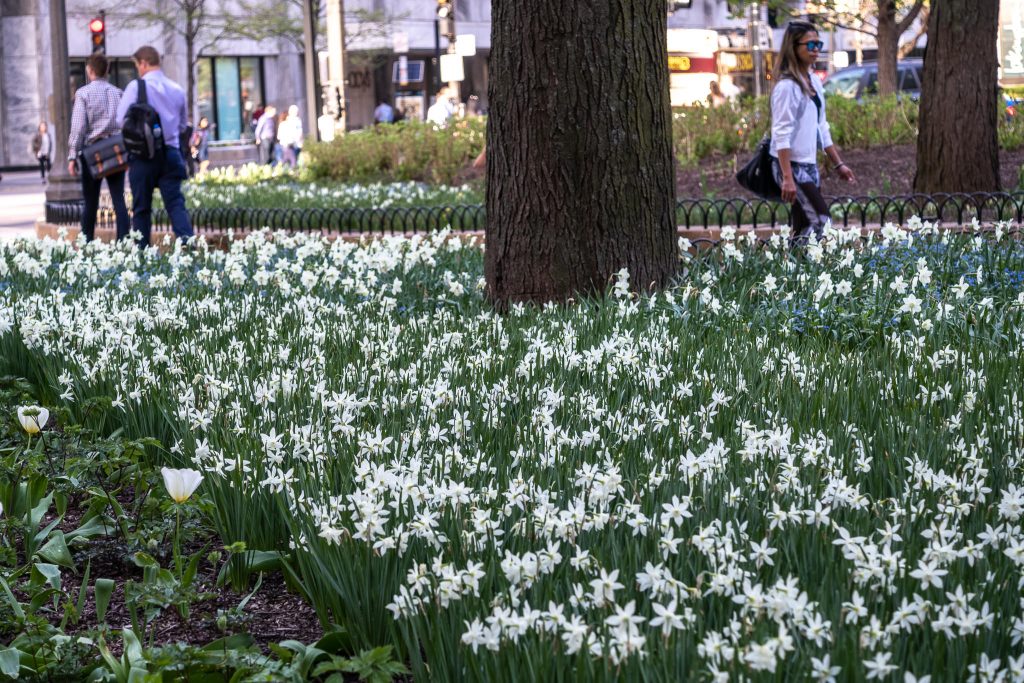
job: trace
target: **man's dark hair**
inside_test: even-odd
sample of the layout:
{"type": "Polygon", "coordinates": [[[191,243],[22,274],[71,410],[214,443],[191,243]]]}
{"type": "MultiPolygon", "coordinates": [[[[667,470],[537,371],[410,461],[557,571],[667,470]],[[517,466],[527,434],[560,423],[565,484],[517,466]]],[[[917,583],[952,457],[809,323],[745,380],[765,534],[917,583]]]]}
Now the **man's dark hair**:
{"type": "Polygon", "coordinates": [[[160,56],[158,52],[154,47],[146,45],[139,48],[133,54],[133,59],[137,62],[144,62],[155,67],[160,65],[160,56]]]}
{"type": "Polygon", "coordinates": [[[107,75],[109,68],[109,59],[101,52],[95,52],[86,59],[86,64],[92,71],[97,78],[102,78],[107,75]]]}

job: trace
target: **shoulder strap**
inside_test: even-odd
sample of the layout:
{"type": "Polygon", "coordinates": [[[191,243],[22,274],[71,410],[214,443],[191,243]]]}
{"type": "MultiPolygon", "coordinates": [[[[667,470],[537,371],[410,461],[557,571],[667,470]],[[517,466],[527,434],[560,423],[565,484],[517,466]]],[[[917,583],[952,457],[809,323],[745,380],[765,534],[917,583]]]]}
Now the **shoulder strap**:
{"type": "Polygon", "coordinates": [[[141,77],[137,79],[138,88],[137,99],[137,103],[148,104],[147,92],[146,87],[146,81],[141,77]]]}

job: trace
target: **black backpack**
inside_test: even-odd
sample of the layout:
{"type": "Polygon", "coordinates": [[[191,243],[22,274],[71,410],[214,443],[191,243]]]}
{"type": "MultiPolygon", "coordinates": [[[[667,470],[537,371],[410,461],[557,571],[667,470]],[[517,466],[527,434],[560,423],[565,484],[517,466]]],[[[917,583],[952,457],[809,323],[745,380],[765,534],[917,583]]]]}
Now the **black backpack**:
{"type": "Polygon", "coordinates": [[[151,160],[163,155],[165,143],[159,113],[148,103],[145,79],[137,79],[138,92],[137,101],[128,108],[122,129],[125,146],[129,153],[140,159],[151,160]]]}

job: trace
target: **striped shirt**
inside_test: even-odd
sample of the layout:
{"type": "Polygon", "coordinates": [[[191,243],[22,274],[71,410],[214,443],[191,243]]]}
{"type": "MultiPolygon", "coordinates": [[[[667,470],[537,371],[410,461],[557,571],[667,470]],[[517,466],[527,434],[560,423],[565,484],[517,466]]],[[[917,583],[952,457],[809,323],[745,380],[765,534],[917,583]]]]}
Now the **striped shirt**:
{"type": "Polygon", "coordinates": [[[75,160],[84,146],[102,138],[110,136],[119,130],[116,120],[117,108],[122,96],[122,91],[103,79],[96,79],[79,89],[75,94],[69,139],[69,160],[75,160]]]}

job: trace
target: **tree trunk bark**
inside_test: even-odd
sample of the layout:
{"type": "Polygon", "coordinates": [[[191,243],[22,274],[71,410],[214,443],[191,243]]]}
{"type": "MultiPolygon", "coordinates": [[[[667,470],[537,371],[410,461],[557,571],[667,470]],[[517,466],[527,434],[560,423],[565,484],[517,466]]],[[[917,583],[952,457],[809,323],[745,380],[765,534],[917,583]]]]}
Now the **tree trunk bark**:
{"type": "Polygon", "coordinates": [[[917,146],[917,171],[914,183],[915,191],[925,193],[946,192],[997,191],[999,187],[998,136],[998,92],[996,42],[998,26],[998,0],[932,0],[923,73],[920,124],[917,146]]]}
{"type": "Polygon", "coordinates": [[[899,36],[896,17],[896,0],[878,0],[877,34],[878,92],[879,96],[887,96],[894,95],[897,91],[897,57],[899,36]]]}
{"type": "MultiPolygon", "coordinates": [[[[185,38],[186,46],[186,60],[187,66],[186,89],[188,112],[189,120],[194,120],[195,113],[194,109],[195,103],[195,69],[197,60],[195,54],[195,41],[199,30],[194,26],[194,20],[192,16],[188,16],[185,38]]],[[[188,122],[182,122],[183,127],[188,122]]]]}
{"type": "Polygon", "coordinates": [[[487,149],[486,230],[485,269],[488,297],[500,309],[514,302],[563,301],[575,295],[601,293],[618,270],[628,268],[634,289],[665,286],[676,269],[673,165],[664,0],[493,0],[487,149]]]}

